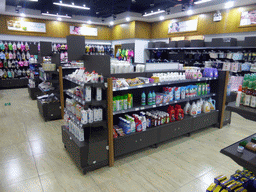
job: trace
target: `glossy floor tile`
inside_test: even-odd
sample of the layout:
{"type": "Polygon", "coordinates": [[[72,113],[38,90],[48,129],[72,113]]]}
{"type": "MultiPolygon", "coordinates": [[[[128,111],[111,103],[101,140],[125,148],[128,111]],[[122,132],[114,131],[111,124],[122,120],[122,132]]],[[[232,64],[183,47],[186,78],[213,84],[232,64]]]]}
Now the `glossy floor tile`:
{"type": "Polygon", "coordinates": [[[221,154],[219,150],[254,133],[255,123],[247,120],[236,114],[232,114],[232,124],[226,126],[222,129],[213,128],[209,128],[192,133],[190,137],[179,137],[167,142],[162,143],[158,148],[149,148],[134,152],[121,158],[116,159],[114,168],[105,167],[83,175],[75,165],[63,146],[61,132],[61,127],[63,120],[44,122],[39,113],[36,101],[32,101],[29,97],[27,89],[13,89],[9,90],[0,90],[0,192],[6,192],[18,191],[25,192],[29,191],[34,192],[40,191],[48,192],[67,192],[72,191],[77,192],[82,191],[86,192],[117,191],[134,191],[199,192],[203,192],[213,182],[213,178],[221,174],[229,176],[238,169],[243,169],[229,158],[221,154]],[[12,104],[9,106],[4,106],[7,102],[12,104]]]}

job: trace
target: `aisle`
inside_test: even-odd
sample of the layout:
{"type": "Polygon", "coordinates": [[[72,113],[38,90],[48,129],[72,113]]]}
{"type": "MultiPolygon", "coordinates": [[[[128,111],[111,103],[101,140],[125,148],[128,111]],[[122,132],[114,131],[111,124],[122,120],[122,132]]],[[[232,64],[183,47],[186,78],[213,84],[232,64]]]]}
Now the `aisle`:
{"type": "Polygon", "coordinates": [[[213,182],[213,178],[221,174],[232,175],[239,167],[232,160],[219,153],[220,149],[229,145],[254,133],[255,123],[248,121],[237,115],[233,115],[232,124],[221,129],[211,128],[192,134],[191,137],[181,137],[172,141],[161,145],[156,149],[147,149],[140,151],[121,159],[117,160],[113,168],[105,167],[90,173],[86,175],[82,175],[63,148],[60,125],[64,124],[62,120],[46,122],[41,118],[37,108],[37,103],[29,98],[27,89],[13,89],[11,90],[0,90],[0,191],[37,191],[77,191],[162,191],[188,192],[205,191],[208,185],[213,182]],[[11,105],[5,106],[9,101],[11,105]]]}

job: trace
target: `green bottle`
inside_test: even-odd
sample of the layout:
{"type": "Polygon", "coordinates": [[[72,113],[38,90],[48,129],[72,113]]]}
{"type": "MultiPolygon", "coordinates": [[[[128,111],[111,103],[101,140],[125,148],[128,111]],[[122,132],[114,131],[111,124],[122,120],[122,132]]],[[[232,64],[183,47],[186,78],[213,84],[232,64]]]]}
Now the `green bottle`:
{"type": "Polygon", "coordinates": [[[152,95],[151,90],[148,94],[148,105],[152,105],[152,95]]]}
{"type": "Polygon", "coordinates": [[[116,97],[113,97],[113,112],[117,111],[117,106],[116,97]]]}
{"type": "Polygon", "coordinates": [[[142,106],[146,105],[146,95],[144,91],[141,96],[141,105],[144,105],[142,106]]]}

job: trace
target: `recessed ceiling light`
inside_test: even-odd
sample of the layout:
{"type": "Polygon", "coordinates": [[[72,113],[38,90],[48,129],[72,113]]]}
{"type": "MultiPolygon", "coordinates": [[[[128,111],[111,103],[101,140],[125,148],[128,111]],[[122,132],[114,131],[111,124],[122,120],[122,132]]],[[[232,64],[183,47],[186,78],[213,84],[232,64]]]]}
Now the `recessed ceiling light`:
{"type": "Polygon", "coordinates": [[[234,2],[232,1],[230,1],[225,4],[225,8],[228,9],[234,6],[234,2]]]}
{"type": "Polygon", "coordinates": [[[200,4],[212,1],[210,0],[200,0],[193,3],[196,4],[200,4]]]}
{"type": "Polygon", "coordinates": [[[128,17],[127,16],[126,21],[130,21],[130,17],[128,17]]]}
{"type": "Polygon", "coordinates": [[[145,17],[153,15],[158,14],[165,12],[165,10],[161,10],[156,12],[151,11],[151,13],[146,13],[145,11],[145,14],[143,16],[145,17]]]}
{"type": "Polygon", "coordinates": [[[53,4],[55,5],[67,7],[79,9],[91,10],[90,9],[89,7],[82,6],[74,5],[74,3],[70,4],[60,3],[54,2],[53,4]]]}
{"type": "Polygon", "coordinates": [[[114,25],[114,22],[112,21],[111,20],[110,25],[114,25]]]}
{"type": "Polygon", "coordinates": [[[23,13],[21,13],[20,15],[21,17],[25,17],[27,16],[23,13]]]}
{"type": "Polygon", "coordinates": [[[72,5],[74,5],[74,2],[72,2],[72,5]]]}
{"type": "Polygon", "coordinates": [[[164,20],[164,16],[160,16],[159,18],[160,20],[164,20]]]}
{"type": "Polygon", "coordinates": [[[91,24],[92,22],[90,20],[86,23],[91,24]]]}
{"type": "Polygon", "coordinates": [[[192,11],[191,9],[187,11],[187,15],[192,15],[193,13],[193,9],[192,11]]]}
{"type": "Polygon", "coordinates": [[[62,3],[62,1],[59,2],[62,3]]]}
{"type": "Polygon", "coordinates": [[[57,20],[59,21],[63,20],[59,17],[57,17],[57,20]]]}

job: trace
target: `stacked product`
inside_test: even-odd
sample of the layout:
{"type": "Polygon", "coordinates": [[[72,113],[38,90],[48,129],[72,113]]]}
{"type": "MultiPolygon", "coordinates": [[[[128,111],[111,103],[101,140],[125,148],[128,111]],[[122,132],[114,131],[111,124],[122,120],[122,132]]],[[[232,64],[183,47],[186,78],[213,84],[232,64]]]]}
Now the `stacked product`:
{"type": "Polygon", "coordinates": [[[212,111],[210,110],[215,110],[216,108],[216,101],[211,98],[207,99],[209,100],[203,100],[201,99],[196,102],[193,102],[191,105],[188,101],[186,104],[184,108],[184,113],[188,115],[195,116],[201,114],[202,112],[204,113],[208,113],[212,111]]]}
{"type": "Polygon", "coordinates": [[[90,73],[86,71],[85,72],[85,68],[80,68],[82,69],[78,69],[74,72],[65,77],[66,78],[68,79],[77,81],[81,83],[99,83],[99,82],[103,83],[104,81],[104,79],[102,75],[100,75],[94,71],[91,73],[90,73]]]}
{"type": "Polygon", "coordinates": [[[124,115],[125,118],[121,117],[119,117],[119,124],[114,126],[114,138],[117,138],[118,136],[122,136],[130,134],[136,132],[146,131],[148,127],[149,128],[154,127],[166,124],[171,122],[183,120],[184,116],[184,114],[183,110],[180,105],[176,105],[175,108],[173,106],[169,106],[167,112],[161,111],[152,111],[140,112],[140,115],[136,114],[134,114],[131,116],[127,114],[124,115]]]}
{"type": "Polygon", "coordinates": [[[234,173],[236,174],[231,175],[229,179],[225,176],[223,175],[217,176],[219,177],[214,178],[214,183],[213,183],[207,188],[206,192],[215,192],[213,191],[220,192],[244,192],[253,192],[256,190],[255,183],[256,185],[255,175],[250,171],[246,170],[240,171],[242,170],[238,170],[234,173]]]}
{"type": "Polygon", "coordinates": [[[84,67],[84,62],[82,61],[73,61],[69,63],[62,64],[62,67],[66,67],[69,68],[67,67],[74,68],[80,68],[84,67]]]}
{"type": "Polygon", "coordinates": [[[51,82],[43,82],[39,84],[38,87],[44,91],[45,92],[52,91],[56,88],[54,87],[53,87],[51,82]]]}
{"type": "Polygon", "coordinates": [[[246,74],[244,77],[243,85],[239,87],[239,88],[236,101],[236,106],[238,106],[241,104],[248,107],[256,108],[256,74],[251,74],[253,75],[246,74]]]}
{"type": "Polygon", "coordinates": [[[125,110],[130,109],[133,107],[133,94],[129,94],[128,92],[128,94],[121,96],[119,96],[113,97],[113,110],[114,112],[117,111],[125,110]]]}

